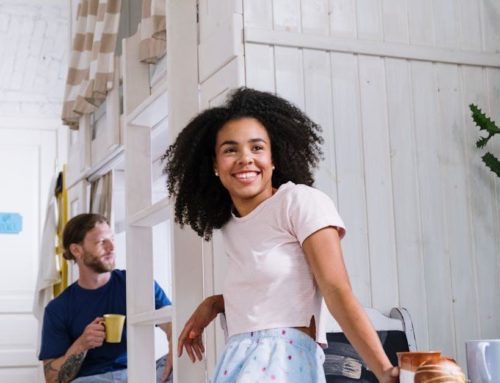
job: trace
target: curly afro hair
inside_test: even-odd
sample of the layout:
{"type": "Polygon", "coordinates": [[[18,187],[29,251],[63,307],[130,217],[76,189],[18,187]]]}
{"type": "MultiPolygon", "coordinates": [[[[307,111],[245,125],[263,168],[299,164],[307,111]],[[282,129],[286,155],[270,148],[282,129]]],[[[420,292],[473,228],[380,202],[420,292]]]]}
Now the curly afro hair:
{"type": "Polygon", "coordinates": [[[311,185],[314,181],[312,172],[322,157],[321,144],[321,128],[296,107],[287,101],[273,94],[248,88],[239,88],[233,92],[225,105],[208,109],[197,115],[179,134],[176,140],[167,150],[162,158],[166,163],[163,170],[167,177],[167,187],[169,195],[175,198],[175,220],[182,226],[187,224],[200,236],[207,240],[211,238],[213,230],[221,228],[231,217],[232,202],[228,192],[214,173],[215,144],[218,131],[229,121],[244,118],[255,118],[265,127],[270,138],[273,163],[275,167],[272,178],[272,185],[276,188],[289,181],[299,184],[311,185]]]}

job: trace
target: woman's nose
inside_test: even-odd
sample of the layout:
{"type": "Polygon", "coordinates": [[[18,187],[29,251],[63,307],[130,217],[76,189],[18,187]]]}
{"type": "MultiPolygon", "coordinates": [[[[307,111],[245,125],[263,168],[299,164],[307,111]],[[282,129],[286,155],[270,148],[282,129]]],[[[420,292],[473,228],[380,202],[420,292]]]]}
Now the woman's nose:
{"type": "Polygon", "coordinates": [[[239,159],[239,163],[242,164],[246,164],[253,163],[253,156],[248,152],[242,152],[242,154],[239,159]]]}

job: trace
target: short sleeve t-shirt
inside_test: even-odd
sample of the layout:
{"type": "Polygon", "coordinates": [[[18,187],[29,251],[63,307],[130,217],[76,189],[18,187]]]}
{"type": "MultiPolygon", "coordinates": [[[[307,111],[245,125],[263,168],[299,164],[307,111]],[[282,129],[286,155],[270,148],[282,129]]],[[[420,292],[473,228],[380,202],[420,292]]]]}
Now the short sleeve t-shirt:
{"type": "MultiPolygon", "coordinates": [[[[47,305],[43,321],[41,350],[39,356],[39,360],[57,358],[63,355],[71,345],[83,332],[86,326],[96,318],[108,313],[121,314],[126,315],[126,270],[113,270],[109,281],[103,286],[97,289],[91,290],[80,287],[77,282],[73,283],[47,305]]],[[[121,343],[105,343],[100,347],[89,350],[77,376],[87,376],[127,368],[127,335],[125,326],[121,343]]],[[[154,281],[155,309],[172,304],[159,285],[154,281]]]]}
{"type": "Polygon", "coordinates": [[[344,224],[330,198],[321,191],[305,185],[299,185],[289,182],[280,187],[274,195],[263,202],[247,215],[243,217],[233,216],[222,228],[225,251],[228,257],[228,268],[223,293],[229,335],[280,327],[290,327],[309,326],[312,317],[315,317],[317,330],[316,339],[319,343],[326,343],[325,335],[322,329],[321,306],[322,297],[312,275],[301,245],[311,234],[325,227],[335,227],[341,237],[345,234],[344,224]]]}

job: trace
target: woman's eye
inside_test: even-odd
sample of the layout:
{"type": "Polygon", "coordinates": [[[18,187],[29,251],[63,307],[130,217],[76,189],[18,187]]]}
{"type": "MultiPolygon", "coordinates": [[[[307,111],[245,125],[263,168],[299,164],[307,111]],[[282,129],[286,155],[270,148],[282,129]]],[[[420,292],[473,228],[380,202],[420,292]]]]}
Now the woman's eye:
{"type": "Polygon", "coordinates": [[[264,149],[264,147],[260,145],[255,145],[257,146],[254,146],[253,150],[255,151],[259,151],[264,149]]]}
{"type": "Polygon", "coordinates": [[[223,153],[231,153],[235,152],[235,149],[233,148],[227,148],[223,150],[223,153]]]}

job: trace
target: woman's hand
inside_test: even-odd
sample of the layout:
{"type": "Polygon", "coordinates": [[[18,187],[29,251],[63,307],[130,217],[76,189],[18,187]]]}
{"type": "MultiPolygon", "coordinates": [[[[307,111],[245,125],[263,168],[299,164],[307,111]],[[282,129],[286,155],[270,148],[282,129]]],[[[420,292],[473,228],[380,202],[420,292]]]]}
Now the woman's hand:
{"type": "Polygon", "coordinates": [[[383,373],[380,383],[398,383],[399,381],[399,368],[397,367],[391,367],[391,368],[384,370],[383,373]]]}
{"type": "Polygon", "coordinates": [[[202,360],[204,351],[205,351],[202,338],[203,332],[210,322],[220,313],[224,311],[224,303],[222,295],[215,295],[207,298],[200,304],[186,323],[178,339],[178,356],[181,357],[184,347],[193,364],[197,358],[200,362],[202,360]]]}

